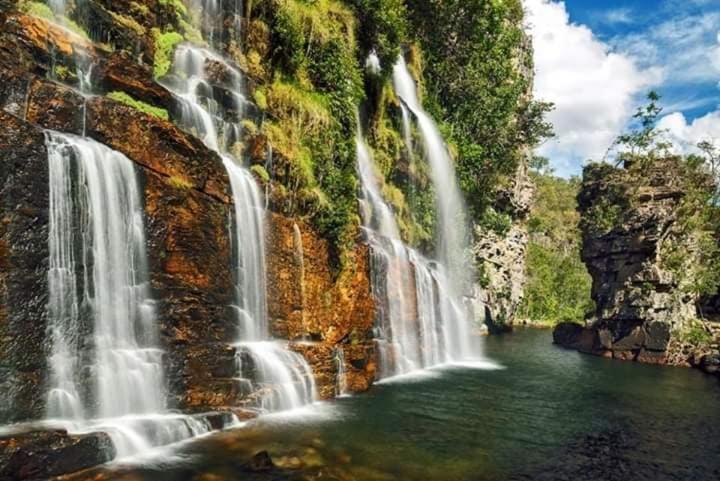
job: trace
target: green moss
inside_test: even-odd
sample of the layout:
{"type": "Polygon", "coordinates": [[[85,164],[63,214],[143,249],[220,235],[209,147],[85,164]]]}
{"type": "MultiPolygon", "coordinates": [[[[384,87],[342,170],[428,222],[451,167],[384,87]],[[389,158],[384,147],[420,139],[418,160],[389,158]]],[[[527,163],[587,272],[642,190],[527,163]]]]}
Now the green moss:
{"type": "MultiPolygon", "coordinates": [[[[149,15],[150,11],[148,6],[131,0],[130,5],[130,10],[139,14],[145,16],[149,15]]],[[[162,1],[159,3],[163,3],[162,1]]]]}
{"type": "Polygon", "coordinates": [[[169,115],[167,110],[159,107],[156,107],[136,99],[124,92],[118,91],[113,91],[106,96],[111,99],[129,106],[143,112],[165,120],[169,120],[169,115]]]}
{"type": "Polygon", "coordinates": [[[256,104],[261,110],[267,110],[268,106],[267,99],[264,88],[258,88],[253,92],[253,97],[256,104]]]}
{"type": "Polygon", "coordinates": [[[192,184],[187,180],[181,177],[177,176],[169,176],[168,179],[168,183],[175,188],[183,190],[188,190],[192,188],[192,184]]]}
{"type": "Polygon", "coordinates": [[[188,12],[187,8],[184,3],[180,0],[159,0],[159,4],[166,6],[170,6],[180,15],[186,17],[188,16],[188,12]]]}
{"type": "Polygon", "coordinates": [[[43,3],[35,1],[22,1],[18,3],[18,7],[21,12],[51,21],[55,20],[55,15],[51,8],[47,5],[43,3]]]}
{"type": "Polygon", "coordinates": [[[115,12],[108,10],[108,13],[113,17],[113,21],[133,31],[137,36],[142,37],[146,34],[146,28],[140,25],[137,21],[131,17],[119,14],[115,12]]]}
{"type": "Polygon", "coordinates": [[[76,74],[67,67],[63,65],[54,65],[54,74],[57,79],[64,82],[76,79],[76,74]]]}
{"type": "Polygon", "coordinates": [[[172,31],[163,33],[155,27],[152,32],[155,40],[155,53],[153,71],[155,78],[160,78],[166,75],[169,70],[172,63],[172,57],[175,47],[184,40],[183,36],[176,32],[172,31]]]}
{"type": "Polygon", "coordinates": [[[250,170],[263,182],[266,183],[270,181],[270,177],[268,172],[267,171],[263,166],[259,165],[253,165],[250,170]]]}

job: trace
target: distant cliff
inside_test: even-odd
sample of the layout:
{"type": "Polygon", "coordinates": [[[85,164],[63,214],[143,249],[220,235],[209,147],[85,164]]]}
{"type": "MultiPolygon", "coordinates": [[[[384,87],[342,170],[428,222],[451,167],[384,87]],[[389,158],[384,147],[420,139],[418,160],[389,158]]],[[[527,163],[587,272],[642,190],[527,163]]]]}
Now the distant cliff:
{"type": "Polygon", "coordinates": [[[716,242],[703,214],[713,190],[713,178],[695,161],[676,156],[629,163],[623,169],[604,164],[590,164],[585,168],[578,200],[581,217],[582,243],[582,258],[592,278],[592,295],[596,308],[586,327],[569,324],[560,325],[554,334],[557,343],[602,356],[649,363],[694,364],[713,372],[717,370],[718,349],[717,324],[703,319],[700,300],[711,280],[716,242]]]}

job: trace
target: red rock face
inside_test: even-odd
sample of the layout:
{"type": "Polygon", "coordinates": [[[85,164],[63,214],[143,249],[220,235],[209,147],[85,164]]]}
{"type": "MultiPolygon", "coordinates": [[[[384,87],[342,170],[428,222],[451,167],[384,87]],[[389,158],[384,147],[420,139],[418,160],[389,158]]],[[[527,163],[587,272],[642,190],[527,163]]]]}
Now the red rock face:
{"type": "Polygon", "coordinates": [[[271,213],[268,231],[268,300],[271,329],[275,336],[297,340],[305,338],[317,342],[314,346],[298,344],[293,348],[304,354],[313,368],[321,395],[325,399],[334,395],[337,371],[335,348],[342,346],[345,356],[350,389],[356,392],[367,390],[375,375],[374,351],[372,339],[375,311],[369,276],[369,254],[367,246],[358,243],[344,269],[335,277],[331,271],[328,242],[320,237],[308,223],[271,213]]]}
{"type": "MultiPolygon", "coordinates": [[[[152,81],[146,68],[132,63],[128,55],[101,53],[41,20],[18,15],[0,15],[3,28],[0,49],[0,104],[3,128],[0,138],[2,157],[0,221],[0,387],[0,421],[41,417],[44,404],[47,249],[47,160],[42,129],[51,129],[90,137],[127,156],[137,165],[136,171],[145,193],[145,221],[152,286],[166,359],[172,407],[195,411],[245,406],[249,394],[237,381],[236,352],[232,344],[237,338],[237,322],[229,306],[233,303],[232,256],[228,222],[233,208],[227,175],[219,157],[199,140],[167,122],[101,96],[86,99],[71,88],[43,77],[50,75],[50,51],[61,52],[69,66],[77,49],[96,58],[96,83],[100,88],[125,90],[140,99],[170,108],[173,101],[165,89],[152,81]]],[[[347,389],[356,392],[368,389],[376,375],[372,337],[375,308],[370,286],[368,248],[358,241],[341,272],[332,272],[328,243],[306,222],[286,214],[268,214],[268,304],[272,334],[281,339],[311,338],[315,343],[294,345],[311,363],[322,398],[332,397],[338,384],[337,347],[343,347],[347,389]]]]}

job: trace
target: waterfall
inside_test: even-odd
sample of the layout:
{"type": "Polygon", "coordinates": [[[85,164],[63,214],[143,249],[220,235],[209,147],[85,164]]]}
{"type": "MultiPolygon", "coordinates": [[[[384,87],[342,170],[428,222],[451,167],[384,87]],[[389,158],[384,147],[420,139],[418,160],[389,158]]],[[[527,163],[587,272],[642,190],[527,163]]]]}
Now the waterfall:
{"type": "Polygon", "coordinates": [[[411,128],[412,117],[416,119],[422,141],[424,154],[430,165],[430,176],[436,191],[436,208],[438,216],[437,244],[438,276],[442,281],[444,298],[440,306],[444,319],[453,325],[452,329],[446,329],[449,345],[453,358],[460,359],[478,355],[478,349],[471,344],[470,318],[462,302],[462,295],[472,278],[467,257],[469,250],[464,202],[457,182],[454,165],[440,132],[432,119],[423,109],[419,101],[415,83],[401,55],[393,69],[393,82],[396,93],[401,100],[404,136],[408,151],[412,153],[411,128]]]}
{"type": "Polygon", "coordinates": [[[336,354],[335,358],[337,366],[336,371],[336,397],[345,397],[349,396],[349,392],[347,382],[347,376],[346,372],[344,351],[342,345],[339,345],[336,349],[336,354]]]}
{"type": "Polygon", "coordinates": [[[61,16],[66,14],[67,8],[67,2],[64,0],[49,0],[48,4],[56,16],[61,16]]]}
{"type": "Polygon", "coordinates": [[[45,136],[48,153],[50,193],[49,236],[49,337],[51,345],[47,416],[51,419],[61,419],[73,431],[108,431],[120,457],[210,431],[210,425],[192,417],[167,414],[165,386],[162,360],[163,352],[159,347],[153,302],[150,296],[141,195],[132,162],[127,157],[90,139],[48,131],[45,136]]]}
{"type": "Polygon", "coordinates": [[[362,187],[361,209],[365,230],[371,249],[371,282],[378,309],[376,324],[376,342],[380,361],[379,378],[384,379],[454,360],[454,356],[445,343],[455,335],[454,324],[441,306],[449,301],[440,301],[443,292],[447,291],[446,280],[441,277],[436,266],[401,241],[393,212],[382,197],[373,160],[358,123],[356,140],[358,171],[362,187]]]}
{"type": "Polygon", "coordinates": [[[207,146],[220,154],[230,179],[235,210],[231,235],[235,257],[235,293],[237,318],[240,334],[237,344],[238,352],[238,371],[242,379],[256,391],[258,409],[271,411],[297,408],[316,400],[316,389],[311,369],[302,356],[288,349],[287,342],[273,341],[270,335],[267,316],[265,261],[265,208],[260,191],[251,173],[231,153],[241,137],[240,123],[246,102],[243,92],[243,75],[222,57],[210,50],[185,44],[176,49],[172,78],[166,84],[181,102],[180,125],[200,137],[207,146]],[[221,66],[224,74],[222,81],[209,78],[205,66],[210,63],[221,66]],[[218,89],[229,95],[230,105],[222,105],[215,98],[218,89]]]}

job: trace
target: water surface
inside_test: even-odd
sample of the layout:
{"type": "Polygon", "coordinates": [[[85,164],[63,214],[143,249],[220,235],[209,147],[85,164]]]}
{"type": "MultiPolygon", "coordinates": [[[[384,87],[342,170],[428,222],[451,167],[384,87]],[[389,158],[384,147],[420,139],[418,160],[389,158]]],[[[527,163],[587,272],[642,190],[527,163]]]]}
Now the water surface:
{"type": "Polygon", "coordinates": [[[113,477],[150,480],[299,479],[375,481],[380,480],[426,481],[493,480],[637,480],[720,480],[720,385],[717,380],[690,369],[640,365],[581,355],[552,345],[550,331],[523,330],[510,335],[485,340],[486,354],[505,368],[498,370],[453,367],[432,371],[424,377],[376,385],[370,393],[342,399],[290,415],[265,418],[240,429],[224,432],[185,445],[164,463],[115,470],[113,477]],[[280,469],[266,471],[246,464],[253,454],[266,449],[280,469]]]}

